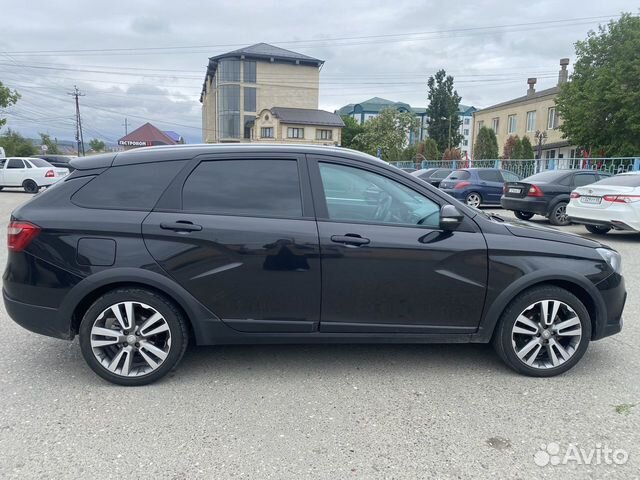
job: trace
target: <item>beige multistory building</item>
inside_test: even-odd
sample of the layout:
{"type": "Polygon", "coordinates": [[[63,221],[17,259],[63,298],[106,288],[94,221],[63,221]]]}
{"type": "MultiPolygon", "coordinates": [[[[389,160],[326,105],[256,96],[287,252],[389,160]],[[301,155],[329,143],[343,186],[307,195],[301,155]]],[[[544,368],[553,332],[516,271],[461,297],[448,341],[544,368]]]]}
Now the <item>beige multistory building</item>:
{"type": "MultiPolygon", "coordinates": [[[[256,118],[259,113],[276,107],[295,109],[317,110],[319,101],[319,73],[323,64],[322,60],[263,43],[254,45],[210,58],[200,100],[202,104],[203,141],[207,143],[260,141],[260,130],[256,128],[256,118]]],[[[296,139],[290,139],[285,136],[280,141],[299,141],[296,139]]]]}
{"type": "Polygon", "coordinates": [[[473,144],[474,146],[480,128],[484,126],[491,128],[496,134],[500,154],[501,156],[507,138],[512,135],[518,135],[520,139],[525,136],[529,137],[537,156],[540,149],[539,144],[542,138],[541,158],[575,158],[576,147],[571,145],[563,137],[559,127],[561,120],[557,113],[555,101],[562,84],[568,81],[568,57],[560,60],[560,69],[557,86],[536,92],[535,87],[537,78],[529,78],[526,95],[488,107],[478,110],[474,113],[473,144]]]}

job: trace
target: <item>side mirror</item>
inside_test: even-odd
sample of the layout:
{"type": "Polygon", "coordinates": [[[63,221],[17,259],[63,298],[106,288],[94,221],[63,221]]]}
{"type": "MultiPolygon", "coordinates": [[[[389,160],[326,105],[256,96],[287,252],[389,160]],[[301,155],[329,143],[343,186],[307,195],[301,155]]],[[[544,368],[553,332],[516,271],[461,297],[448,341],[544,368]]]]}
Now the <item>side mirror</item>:
{"type": "Polygon", "coordinates": [[[460,225],[464,219],[464,215],[454,205],[448,204],[443,206],[442,207],[440,213],[440,220],[439,225],[441,230],[448,231],[453,231],[457,229],[460,225]]]}

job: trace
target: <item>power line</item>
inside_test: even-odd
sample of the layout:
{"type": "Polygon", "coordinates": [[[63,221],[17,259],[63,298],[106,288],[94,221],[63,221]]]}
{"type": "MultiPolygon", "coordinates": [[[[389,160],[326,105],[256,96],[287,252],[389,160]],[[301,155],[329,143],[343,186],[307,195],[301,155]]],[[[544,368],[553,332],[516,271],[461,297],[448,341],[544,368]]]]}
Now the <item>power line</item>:
{"type": "MultiPolygon", "coordinates": [[[[553,28],[563,24],[583,24],[580,22],[592,23],[597,20],[621,17],[620,13],[614,15],[605,15],[541,21],[474,27],[459,27],[451,29],[404,33],[373,35],[340,37],[316,39],[284,40],[267,42],[275,45],[326,44],[334,42],[375,40],[380,39],[395,39],[401,41],[410,37],[432,35],[453,34],[457,35],[475,32],[489,33],[493,30],[497,30],[518,27],[520,32],[522,27],[553,28]]],[[[98,49],[73,49],[9,51],[3,53],[21,56],[49,54],[66,54],[77,55],[103,53],[148,52],[155,52],[171,54],[175,53],[182,54],[186,50],[240,47],[247,44],[233,44],[199,45],[152,47],[106,48],[98,49]]],[[[349,44],[339,44],[344,47],[349,44]]]]}

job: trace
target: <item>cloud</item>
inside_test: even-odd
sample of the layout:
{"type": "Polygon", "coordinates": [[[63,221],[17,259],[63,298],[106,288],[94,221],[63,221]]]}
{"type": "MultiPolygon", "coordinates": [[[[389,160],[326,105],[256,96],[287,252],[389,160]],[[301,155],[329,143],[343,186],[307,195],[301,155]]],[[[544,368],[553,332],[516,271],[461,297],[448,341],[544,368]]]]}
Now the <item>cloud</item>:
{"type": "Polygon", "coordinates": [[[143,16],[144,17],[136,17],[132,20],[131,25],[132,30],[137,33],[143,35],[165,33],[169,33],[171,29],[170,22],[166,19],[168,18],[143,16]]]}

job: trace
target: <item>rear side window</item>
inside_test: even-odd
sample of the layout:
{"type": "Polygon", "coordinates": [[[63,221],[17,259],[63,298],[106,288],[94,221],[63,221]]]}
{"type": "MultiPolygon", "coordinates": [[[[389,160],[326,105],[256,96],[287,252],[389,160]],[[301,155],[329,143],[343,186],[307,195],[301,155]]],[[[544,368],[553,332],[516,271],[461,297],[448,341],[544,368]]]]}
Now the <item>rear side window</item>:
{"type": "Polygon", "coordinates": [[[130,210],[151,210],[171,181],[184,165],[186,161],[171,161],[119,166],[110,168],[85,185],[73,195],[72,202],[82,207],[130,210]]]}
{"type": "Polygon", "coordinates": [[[574,178],[574,183],[575,187],[578,187],[590,184],[596,182],[597,178],[595,174],[577,174],[574,178]]]}
{"type": "Polygon", "coordinates": [[[200,163],[188,177],[183,188],[183,210],[214,214],[221,214],[278,217],[302,217],[302,205],[297,160],[264,160],[225,160],[207,161],[200,163]]]}
{"type": "Polygon", "coordinates": [[[485,181],[498,182],[504,182],[501,172],[498,170],[478,170],[478,176],[481,180],[485,181]]]}

